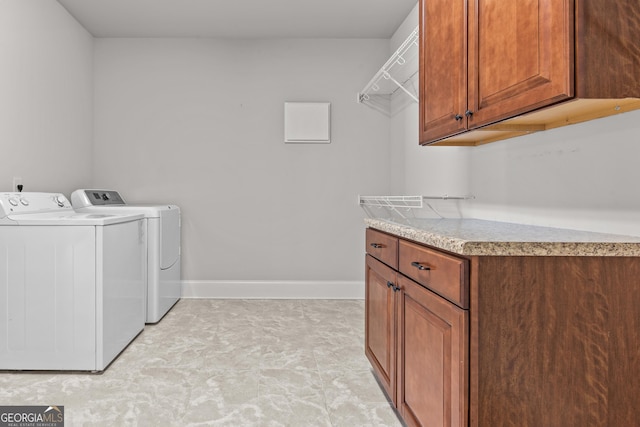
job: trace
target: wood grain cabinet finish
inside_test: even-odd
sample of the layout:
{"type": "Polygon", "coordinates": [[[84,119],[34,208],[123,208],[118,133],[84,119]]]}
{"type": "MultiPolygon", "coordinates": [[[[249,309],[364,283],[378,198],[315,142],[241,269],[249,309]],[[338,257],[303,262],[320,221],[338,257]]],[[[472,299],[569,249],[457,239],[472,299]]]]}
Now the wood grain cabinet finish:
{"type": "Polygon", "coordinates": [[[372,229],[366,229],[366,252],[386,264],[395,269],[398,269],[398,238],[372,229]]]}
{"type": "Polygon", "coordinates": [[[398,243],[399,251],[399,271],[425,287],[433,291],[463,308],[469,308],[468,287],[468,261],[464,259],[402,240],[398,243]]]}
{"type": "Polygon", "coordinates": [[[467,426],[468,378],[467,374],[468,366],[468,311],[458,307],[407,278],[400,276],[398,280],[400,291],[398,295],[398,373],[397,408],[408,426],[459,427],[467,426]]]}
{"type": "Polygon", "coordinates": [[[636,426],[640,417],[640,322],[640,257],[594,256],[454,256],[438,249],[399,238],[399,272],[367,255],[366,292],[366,353],[380,382],[408,426],[535,427],[607,427],[636,426]],[[403,274],[403,246],[422,248],[427,255],[436,254],[451,262],[462,261],[462,273],[457,269],[447,269],[454,283],[468,283],[468,310],[429,289],[430,281],[418,282],[403,274]]]}
{"type": "Polygon", "coordinates": [[[365,284],[365,354],[369,360],[380,383],[390,399],[395,403],[396,399],[396,316],[396,291],[397,281],[396,272],[371,256],[367,254],[366,259],[365,284]]]}
{"type": "Polygon", "coordinates": [[[471,259],[470,354],[470,426],[574,427],[584,426],[603,427],[637,426],[640,419],[640,381],[640,279],[640,258],[632,257],[476,257],[471,259]]]}
{"type": "MultiPolygon", "coordinates": [[[[468,425],[468,312],[376,259],[367,243],[365,283],[365,353],[371,364],[380,384],[405,421],[410,426],[437,426],[460,427],[468,425]]],[[[434,285],[440,290],[448,291],[452,285],[455,300],[461,293],[461,289],[468,289],[468,262],[437,251],[409,243],[401,239],[368,228],[367,236],[379,234],[395,240],[399,251],[400,269],[409,267],[421,273],[415,276],[428,286],[434,285]],[[420,259],[418,267],[412,266],[409,260],[420,259]]],[[[375,240],[380,241],[381,236],[377,235],[375,240]]]]}
{"type": "Polygon", "coordinates": [[[424,144],[466,131],[467,127],[465,116],[467,104],[467,0],[424,0],[419,3],[420,28],[419,105],[420,142],[424,144]]]}
{"type": "Polygon", "coordinates": [[[640,35],[640,3],[636,0],[511,0],[507,2],[492,0],[420,0],[420,144],[457,145],[475,145],[613,114],[640,107],[640,50],[636,47],[640,35]],[[528,115],[551,105],[563,107],[528,115]]]}

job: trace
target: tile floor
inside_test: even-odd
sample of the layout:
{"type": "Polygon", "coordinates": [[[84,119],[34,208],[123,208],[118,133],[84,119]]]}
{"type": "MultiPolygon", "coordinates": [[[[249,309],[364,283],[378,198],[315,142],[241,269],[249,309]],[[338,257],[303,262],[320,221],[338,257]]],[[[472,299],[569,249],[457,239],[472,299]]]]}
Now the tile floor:
{"type": "Polygon", "coordinates": [[[65,373],[0,373],[0,405],[65,405],[66,426],[305,426],[402,426],[372,375],[363,348],[364,302],[357,300],[181,300],[158,325],[149,325],[103,374],[65,373]]]}

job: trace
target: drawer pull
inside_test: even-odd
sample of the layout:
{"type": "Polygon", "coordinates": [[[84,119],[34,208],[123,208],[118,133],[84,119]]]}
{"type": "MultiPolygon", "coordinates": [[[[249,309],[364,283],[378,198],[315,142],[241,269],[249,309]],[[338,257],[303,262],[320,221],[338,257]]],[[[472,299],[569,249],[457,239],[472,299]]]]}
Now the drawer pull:
{"type": "Polygon", "coordinates": [[[397,286],[392,282],[388,281],[387,283],[387,287],[390,288],[395,292],[400,290],[401,288],[397,286]]]}
{"type": "Polygon", "coordinates": [[[370,246],[372,246],[372,247],[377,249],[384,248],[384,245],[383,244],[375,243],[371,243],[370,246]]]}
{"type": "Polygon", "coordinates": [[[417,268],[419,270],[423,270],[421,271],[427,270],[431,270],[431,267],[427,266],[424,265],[418,262],[412,262],[411,264],[412,266],[417,268]]]}

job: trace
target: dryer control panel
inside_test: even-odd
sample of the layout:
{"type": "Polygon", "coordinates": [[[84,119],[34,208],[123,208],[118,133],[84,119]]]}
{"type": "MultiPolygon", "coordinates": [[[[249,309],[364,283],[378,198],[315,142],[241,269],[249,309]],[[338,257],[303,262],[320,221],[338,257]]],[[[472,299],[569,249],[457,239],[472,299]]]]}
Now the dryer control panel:
{"type": "Polygon", "coordinates": [[[126,205],[123,199],[117,191],[97,189],[85,189],[83,190],[77,190],[73,192],[71,197],[74,207],[79,208],[90,206],[101,206],[126,205]]]}

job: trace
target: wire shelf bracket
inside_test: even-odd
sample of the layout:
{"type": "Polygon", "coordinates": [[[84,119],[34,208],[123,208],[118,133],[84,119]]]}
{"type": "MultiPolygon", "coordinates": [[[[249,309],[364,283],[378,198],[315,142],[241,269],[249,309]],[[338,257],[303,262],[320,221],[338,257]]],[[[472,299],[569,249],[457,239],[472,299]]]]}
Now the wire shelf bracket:
{"type": "Polygon", "coordinates": [[[455,196],[451,196],[446,194],[439,196],[424,196],[420,195],[416,196],[358,196],[358,203],[371,217],[370,208],[385,208],[395,213],[401,217],[406,219],[405,213],[409,213],[413,209],[420,209],[426,206],[440,217],[444,217],[427,201],[432,200],[463,200],[474,199],[475,197],[471,195],[455,196]]]}
{"type": "Polygon", "coordinates": [[[386,101],[399,90],[403,92],[417,103],[419,101],[417,93],[413,93],[406,88],[406,83],[412,79],[418,72],[418,47],[419,27],[416,27],[409,36],[373,77],[365,87],[357,95],[357,102],[362,103],[366,103],[375,109],[389,115],[390,111],[385,105],[381,106],[378,98],[382,97],[386,101]]]}

